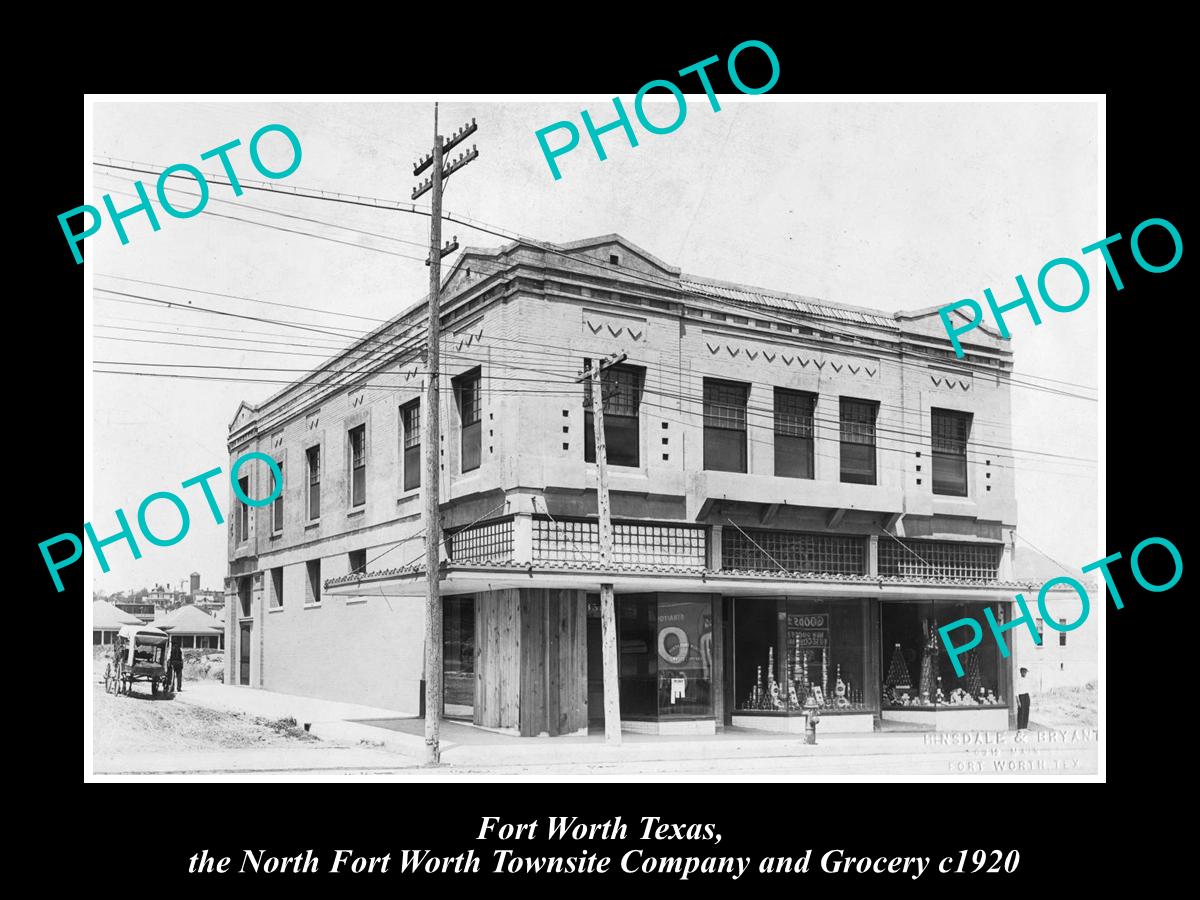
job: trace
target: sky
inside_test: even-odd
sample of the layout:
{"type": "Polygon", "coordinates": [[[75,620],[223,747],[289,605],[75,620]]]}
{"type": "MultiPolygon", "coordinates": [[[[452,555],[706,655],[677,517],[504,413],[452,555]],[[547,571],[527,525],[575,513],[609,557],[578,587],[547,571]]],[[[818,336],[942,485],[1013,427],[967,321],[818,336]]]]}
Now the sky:
{"type": "MultiPolygon", "coordinates": [[[[1033,290],[1042,264],[1062,255],[1083,261],[1094,287],[1088,303],[1069,315],[1047,311],[1036,329],[1024,310],[1009,314],[1017,378],[1054,379],[1065,395],[1013,388],[1013,446],[1063,456],[1027,458],[1017,470],[1018,534],[1072,570],[1103,555],[1097,541],[1097,332],[1103,268],[1097,254],[1081,257],[1078,249],[1104,236],[1097,196],[1097,111],[1094,103],[799,102],[796,98],[724,96],[716,113],[703,95],[689,96],[685,122],[671,134],[654,136],[635,124],[640,145],[631,148],[620,129],[603,136],[609,159],[600,161],[586,139],[558,161],[563,178],[554,180],[533,134],[547,126],[589,110],[597,126],[612,119],[612,99],[592,96],[556,102],[446,102],[439,109],[444,136],[475,117],[479,130],[451,155],[474,143],[481,155],[447,182],[444,208],[536,239],[563,242],[615,232],[688,273],[889,311],[928,308],[993,290],[999,302],[1017,298],[1016,274],[1023,274],[1033,290]]],[[[335,337],[173,307],[150,308],[124,292],[333,330],[362,331],[419,301],[427,289],[428,217],[253,191],[238,197],[215,183],[206,209],[187,220],[161,216],[157,233],[141,213],[124,220],[130,242],[122,247],[109,220],[85,245],[93,283],[93,368],[294,380],[301,372],[238,372],[241,366],[312,367],[320,355],[256,354],[248,335],[312,354],[332,354],[335,337]],[[320,314],[252,303],[220,294],[330,310],[320,314]],[[213,346],[166,346],[161,340],[213,346]]],[[[132,160],[158,170],[181,161],[220,176],[219,160],[200,161],[201,153],[239,138],[230,158],[238,175],[263,181],[248,157],[249,138],[264,124],[281,123],[294,130],[303,148],[300,166],[276,184],[410,202],[413,162],[432,147],[432,103],[364,102],[97,102],[93,114],[93,160],[132,160]]],[[[95,373],[93,377],[93,492],[87,511],[100,537],[117,531],[115,508],[134,518],[141,499],[227,462],[228,425],[241,401],[260,402],[282,385],[95,373]]],[[[196,494],[188,536],[171,548],[143,544],[139,561],[114,544],[107,575],[86,551],[97,588],[109,591],[180,582],[198,570],[204,587],[221,588],[227,565],[225,530],[206,513],[196,494]]],[[[106,192],[119,210],[135,204],[131,179],[142,178],[152,196],[154,177],[96,166],[86,202],[99,207],[106,192]]],[[[292,158],[285,138],[273,133],[260,144],[264,165],[282,170],[292,158]]],[[[499,238],[445,222],[443,234],[466,246],[496,247],[499,238]]],[[[159,502],[149,524],[171,534],[179,519],[159,502]]],[[[1067,277],[1049,280],[1052,296],[1075,297],[1067,277]]],[[[648,114],[664,124],[675,115],[672,101],[648,114]]],[[[196,201],[172,191],[181,209],[196,201]]]]}

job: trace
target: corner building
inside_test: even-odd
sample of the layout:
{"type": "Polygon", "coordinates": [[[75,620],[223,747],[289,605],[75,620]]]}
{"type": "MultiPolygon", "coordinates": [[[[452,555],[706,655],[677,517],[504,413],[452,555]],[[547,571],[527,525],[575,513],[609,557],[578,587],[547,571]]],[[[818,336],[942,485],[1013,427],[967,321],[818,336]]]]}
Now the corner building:
{"type": "MultiPolygon", "coordinates": [[[[1014,616],[1011,546],[1016,522],[1010,403],[1012,357],[1007,342],[984,326],[970,332],[964,359],[956,359],[935,310],[891,314],[688,275],[614,234],[568,244],[465,250],[442,281],[441,489],[445,716],[523,735],[577,733],[604,719],[598,585],[611,581],[616,591],[621,717],[625,730],[658,734],[710,733],[729,727],[802,732],[805,702],[819,703],[822,733],[902,728],[1007,728],[1015,725],[1014,658],[1003,659],[985,624],[985,607],[1003,624],[1014,616]],[[591,360],[616,352],[628,354],[602,384],[616,561],[600,569],[591,387],[574,380],[591,360]],[[955,674],[935,629],[969,615],[984,625],[984,639],[955,674]]],[[[421,713],[426,579],[421,504],[426,308],[422,300],[259,406],[241,405],[229,427],[230,462],[253,449],[273,456],[285,476],[281,498],[257,509],[230,499],[226,682],[421,713]]],[[[242,486],[252,498],[271,493],[270,470],[257,462],[241,470],[242,486]]]]}

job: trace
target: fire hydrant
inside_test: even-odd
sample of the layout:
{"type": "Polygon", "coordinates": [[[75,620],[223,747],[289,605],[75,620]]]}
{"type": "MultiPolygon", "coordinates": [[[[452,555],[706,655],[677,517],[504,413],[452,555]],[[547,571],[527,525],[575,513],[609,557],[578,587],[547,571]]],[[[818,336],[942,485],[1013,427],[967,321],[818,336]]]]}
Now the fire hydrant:
{"type": "Polygon", "coordinates": [[[814,696],[810,695],[805,701],[804,706],[806,721],[806,727],[805,742],[808,744],[816,744],[816,725],[820,721],[820,717],[818,713],[819,705],[814,696]]]}

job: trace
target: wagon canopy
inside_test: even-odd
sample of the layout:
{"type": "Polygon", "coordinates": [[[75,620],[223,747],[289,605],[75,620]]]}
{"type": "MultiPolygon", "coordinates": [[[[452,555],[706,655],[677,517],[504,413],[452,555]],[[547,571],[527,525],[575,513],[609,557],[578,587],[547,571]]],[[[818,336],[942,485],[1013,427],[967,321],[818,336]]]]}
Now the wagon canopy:
{"type": "Polygon", "coordinates": [[[125,625],[120,628],[119,636],[133,643],[144,645],[155,645],[163,643],[168,639],[168,635],[160,629],[146,625],[125,625]]]}

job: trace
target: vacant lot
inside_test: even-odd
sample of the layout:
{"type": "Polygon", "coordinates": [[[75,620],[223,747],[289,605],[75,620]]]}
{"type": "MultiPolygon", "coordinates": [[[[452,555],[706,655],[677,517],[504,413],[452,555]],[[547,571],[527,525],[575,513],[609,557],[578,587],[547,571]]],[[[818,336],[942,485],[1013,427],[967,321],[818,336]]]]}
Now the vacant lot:
{"type": "Polygon", "coordinates": [[[1030,717],[1031,723],[1056,728],[1073,728],[1096,727],[1098,723],[1098,700],[1096,684],[1090,683],[1082,687],[1058,688],[1031,694],[1031,706],[1030,717]]]}
{"type": "MultiPolygon", "coordinates": [[[[294,720],[271,721],[235,713],[215,711],[171,700],[151,699],[149,686],[138,683],[132,695],[115,696],[105,693],[102,682],[94,685],[93,750],[95,756],[160,751],[214,750],[291,745],[318,739],[296,727],[294,720]]],[[[102,665],[97,676],[102,677],[102,665]]]]}

